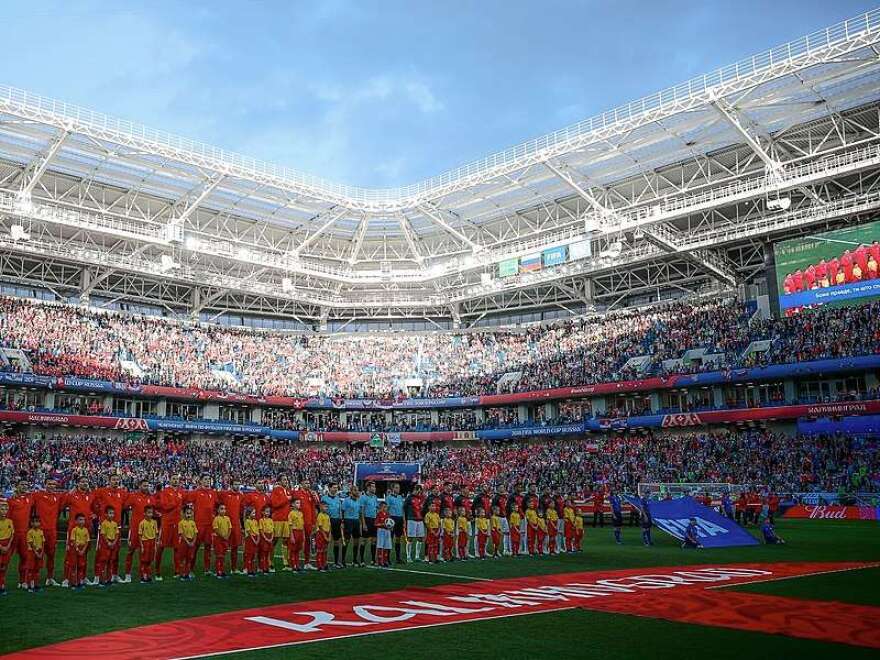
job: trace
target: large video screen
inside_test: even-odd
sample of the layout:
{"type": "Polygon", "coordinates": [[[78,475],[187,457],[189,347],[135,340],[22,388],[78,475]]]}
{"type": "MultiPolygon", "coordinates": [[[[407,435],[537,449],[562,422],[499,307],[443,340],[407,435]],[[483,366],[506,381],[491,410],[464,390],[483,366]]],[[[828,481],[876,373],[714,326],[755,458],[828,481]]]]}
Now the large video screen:
{"type": "Polygon", "coordinates": [[[783,314],[790,315],[804,309],[826,304],[841,305],[861,304],[872,298],[880,298],[880,221],[775,243],[774,250],[780,309],[783,314]]]}

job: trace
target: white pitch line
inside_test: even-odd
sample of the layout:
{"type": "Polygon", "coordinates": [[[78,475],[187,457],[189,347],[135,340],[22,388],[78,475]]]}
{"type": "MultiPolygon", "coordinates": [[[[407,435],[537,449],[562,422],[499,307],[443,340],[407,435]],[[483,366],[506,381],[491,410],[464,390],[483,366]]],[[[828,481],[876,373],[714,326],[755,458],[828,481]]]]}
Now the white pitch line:
{"type": "Polygon", "coordinates": [[[383,570],[419,574],[433,576],[449,577],[453,578],[480,581],[494,581],[494,579],[477,577],[473,576],[431,571],[423,571],[410,569],[392,568],[383,568],[372,566],[368,567],[378,570],[383,570]]]}
{"type": "Polygon", "coordinates": [[[880,563],[872,563],[868,564],[839,569],[819,571],[797,575],[772,577],[743,583],[729,584],[711,586],[706,588],[708,590],[722,589],[748,585],[772,582],[796,579],[807,577],[832,574],[880,567],[880,563]]]}

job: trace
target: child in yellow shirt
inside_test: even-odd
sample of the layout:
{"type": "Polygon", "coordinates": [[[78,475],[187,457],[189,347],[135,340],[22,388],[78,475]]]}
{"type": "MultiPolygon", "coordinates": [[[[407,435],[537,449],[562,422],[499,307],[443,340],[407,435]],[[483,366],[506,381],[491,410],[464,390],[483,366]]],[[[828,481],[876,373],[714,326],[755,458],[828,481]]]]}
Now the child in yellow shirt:
{"type": "Polygon", "coordinates": [[[4,499],[0,499],[0,597],[7,594],[5,582],[7,567],[11,558],[14,534],[14,527],[12,521],[8,517],[8,502],[4,499]]]}
{"type": "Polygon", "coordinates": [[[486,558],[490,529],[490,520],[485,516],[485,512],[483,508],[478,508],[475,520],[476,541],[477,549],[477,555],[481,560],[485,560],[486,558]]]}
{"type": "Polygon", "coordinates": [[[86,576],[87,556],[90,540],[90,535],[86,525],[85,516],[78,513],[73,524],[68,533],[67,552],[71,558],[66,562],[69,575],[68,582],[73,589],[78,591],[83,589],[86,576]]]}
{"type": "Polygon", "coordinates": [[[457,534],[457,553],[458,559],[464,560],[468,559],[468,549],[470,534],[470,523],[467,517],[465,507],[460,507],[458,511],[458,516],[456,520],[457,534]]]}
{"type": "Polygon", "coordinates": [[[138,529],[138,536],[140,544],[139,563],[142,584],[152,582],[152,574],[159,531],[157,522],[154,516],[154,510],[152,506],[147,506],[144,510],[144,519],[139,522],[138,529]]]}
{"type": "Polygon", "coordinates": [[[443,561],[452,561],[453,555],[453,548],[455,544],[455,521],[450,510],[445,508],[442,523],[442,551],[443,561]]]}
{"type": "Polygon", "coordinates": [[[436,511],[432,509],[425,514],[424,518],[424,522],[426,530],[426,556],[428,561],[437,564],[439,561],[439,554],[441,530],[441,521],[440,517],[436,511]]]}
{"type": "Polygon", "coordinates": [[[331,520],[328,513],[328,506],[326,502],[321,502],[320,507],[320,511],[316,518],[316,527],[315,538],[317,567],[319,571],[328,571],[327,560],[327,555],[328,549],[332,541],[331,532],[331,520]]]}
{"type": "Polygon", "coordinates": [[[268,574],[275,571],[272,567],[273,560],[272,555],[274,548],[274,522],[272,518],[272,510],[269,505],[263,508],[262,516],[259,521],[260,535],[260,544],[258,557],[258,561],[260,569],[263,574],[268,574]]]}
{"type": "Polygon", "coordinates": [[[244,530],[244,566],[248,577],[256,577],[256,559],[260,542],[260,530],[255,511],[252,507],[248,507],[245,512],[244,530]]]}
{"type": "Polygon", "coordinates": [[[493,558],[498,558],[502,556],[503,552],[503,535],[504,525],[503,518],[501,514],[499,506],[495,505],[493,508],[491,519],[491,535],[493,546],[493,558]]]}
{"type": "Polygon", "coordinates": [[[45,537],[38,517],[33,517],[30,522],[30,527],[26,535],[27,553],[26,588],[32,593],[37,593],[40,589],[39,585],[40,573],[43,566],[45,545],[45,537]]]}
{"type": "Polygon", "coordinates": [[[512,556],[519,556],[521,541],[521,525],[522,519],[518,511],[515,509],[510,514],[509,521],[511,552],[512,556]]]}
{"type": "Polygon", "coordinates": [[[119,526],[115,519],[115,508],[108,505],[105,509],[105,518],[99,523],[95,567],[95,574],[99,587],[105,587],[111,584],[112,576],[118,571],[119,537],[119,526]]]}
{"type": "Polygon", "coordinates": [[[220,504],[217,508],[217,513],[213,519],[212,523],[213,537],[213,547],[215,562],[215,574],[218,579],[225,579],[228,577],[225,570],[225,564],[232,527],[231,521],[226,512],[226,508],[224,504],[220,504]]]}
{"type": "Polygon", "coordinates": [[[188,505],[183,510],[181,519],[178,524],[178,535],[175,559],[177,563],[176,572],[180,580],[188,581],[194,579],[194,575],[192,571],[195,559],[198,531],[197,525],[194,520],[194,512],[193,507],[188,505]]]}

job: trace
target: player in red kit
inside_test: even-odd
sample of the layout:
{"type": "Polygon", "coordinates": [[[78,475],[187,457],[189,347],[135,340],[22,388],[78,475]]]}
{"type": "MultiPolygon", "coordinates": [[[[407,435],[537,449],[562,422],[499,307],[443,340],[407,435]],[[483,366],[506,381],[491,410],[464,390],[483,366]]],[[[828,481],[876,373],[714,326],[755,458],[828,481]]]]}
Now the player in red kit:
{"type": "Polygon", "coordinates": [[[58,539],[58,520],[64,497],[63,493],[59,491],[57,481],[50,479],[46,481],[46,490],[36,491],[33,495],[35,515],[40,519],[41,527],[45,540],[45,561],[47,572],[46,586],[59,586],[54,578],[55,570],[55,557],[58,539]]]}
{"type": "Polygon", "coordinates": [[[849,250],[845,250],[840,259],[840,267],[844,274],[844,277],[842,283],[848,283],[853,281],[853,266],[855,262],[853,255],[849,250]]]}
{"type": "Polygon", "coordinates": [[[811,264],[808,268],[804,270],[804,283],[807,290],[811,290],[817,287],[817,281],[816,270],[815,266],[811,264]]]}
{"type": "MultiPolygon", "coordinates": [[[[156,505],[155,509],[160,517],[160,531],[155,560],[155,579],[160,582],[162,578],[161,570],[164,553],[167,547],[174,556],[178,535],[178,526],[181,519],[181,511],[183,503],[184,492],[180,485],[180,475],[172,475],[167,486],[161,489],[156,496],[156,505]]],[[[178,563],[174,562],[174,578],[178,577],[176,568],[178,563]]]]}
{"type": "Polygon", "coordinates": [[[816,265],[815,270],[816,280],[818,287],[825,288],[830,285],[828,271],[828,263],[823,259],[816,265]]]}
{"type": "Polygon", "coordinates": [[[241,482],[237,479],[233,478],[229,489],[221,492],[219,496],[219,502],[225,505],[227,514],[231,523],[231,533],[228,542],[230,553],[230,574],[240,573],[244,575],[245,571],[238,571],[238,554],[243,542],[242,527],[242,504],[244,497],[241,491],[241,482]]]}
{"type": "Polygon", "coordinates": [[[96,517],[100,519],[104,517],[107,507],[113,507],[114,511],[121,512],[123,508],[125,500],[128,495],[128,491],[120,485],[121,480],[118,474],[110,474],[108,481],[108,485],[100,488],[94,489],[92,495],[92,514],[96,517]]]}
{"type": "Polygon", "coordinates": [[[27,559],[28,555],[27,540],[27,534],[30,524],[31,514],[33,506],[33,495],[28,492],[28,481],[21,480],[16,483],[13,496],[7,500],[9,510],[8,517],[12,521],[14,532],[12,550],[19,558],[18,568],[19,578],[18,584],[19,588],[25,588],[27,575],[27,559]]]}
{"type": "Polygon", "coordinates": [[[592,525],[594,528],[598,525],[604,528],[604,510],[605,494],[602,487],[597,486],[592,495],[593,515],[592,525]]]}
{"type": "MultiPolygon", "coordinates": [[[[86,529],[88,529],[92,514],[92,503],[93,495],[89,488],[88,480],[82,477],[78,482],[76,488],[65,495],[61,507],[68,510],[68,521],[67,537],[69,546],[69,538],[78,516],[81,516],[86,523],[86,529]]],[[[75,586],[70,580],[73,568],[72,564],[73,554],[69,552],[65,554],[64,579],[62,586],[75,586]]]]}
{"type": "Polygon", "coordinates": [[[194,518],[198,532],[194,553],[198,552],[199,547],[203,547],[203,566],[204,572],[210,574],[212,545],[213,541],[213,522],[218,498],[217,493],[211,486],[211,477],[205,474],[200,481],[200,487],[187,493],[184,498],[184,502],[192,504],[194,512],[194,518]]]}
{"type": "MultiPolygon", "coordinates": [[[[147,507],[154,508],[154,498],[151,492],[149,481],[142,480],[139,485],[139,490],[131,493],[126,497],[123,506],[131,510],[129,522],[128,547],[125,562],[125,583],[131,582],[131,571],[133,563],[134,554],[140,552],[143,546],[139,534],[140,523],[144,520],[147,507]]],[[[147,544],[150,550],[150,560],[153,560],[154,545],[147,544]]],[[[142,556],[139,562],[143,565],[144,560],[142,556]]]]}
{"type": "MultiPolygon", "coordinates": [[[[288,519],[290,512],[293,492],[290,486],[290,482],[287,475],[281,475],[279,484],[273,488],[270,498],[270,505],[272,508],[272,518],[275,525],[275,546],[277,546],[278,540],[282,540],[282,563],[286,568],[288,565],[288,561],[287,552],[283,550],[290,537],[290,531],[288,519]]],[[[275,547],[273,547],[273,559],[275,552],[275,547]]]]}
{"type": "Polygon", "coordinates": [[[269,496],[266,491],[267,486],[265,481],[261,481],[256,484],[256,490],[243,495],[241,506],[244,510],[249,507],[254,509],[258,520],[261,518],[263,510],[269,503],[269,496]]]}

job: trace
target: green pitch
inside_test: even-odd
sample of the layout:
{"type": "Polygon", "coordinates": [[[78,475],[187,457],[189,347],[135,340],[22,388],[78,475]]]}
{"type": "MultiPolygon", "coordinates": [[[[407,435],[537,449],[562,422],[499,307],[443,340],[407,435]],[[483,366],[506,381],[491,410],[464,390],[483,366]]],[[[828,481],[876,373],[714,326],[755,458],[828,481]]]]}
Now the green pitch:
{"type": "MultiPolygon", "coordinates": [[[[551,557],[458,562],[438,565],[412,564],[401,567],[411,572],[351,568],[328,574],[282,572],[254,579],[238,575],[224,581],[199,576],[194,582],[182,583],[166,579],[163,583],[115,585],[105,590],[91,587],[79,593],[54,587],[36,595],[13,589],[0,602],[4,634],[0,636],[0,654],[129,627],[253,607],[464,581],[464,576],[502,578],[553,573],[706,563],[801,561],[880,561],[880,526],[872,522],[820,521],[781,521],[777,529],[789,544],[683,552],[671,538],[656,531],[654,548],[643,548],[637,528],[624,528],[624,545],[614,545],[610,528],[587,529],[583,554],[551,557]]],[[[461,658],[619,658],[640,657],[671,658],[691,657],[700,651],[717,658],[769,657],[876,657],[876,650],[776,636],[580,610],[560,612],[363,637],[233,655],[237,658],[295,657],[300,658],[351,657],[361,659],[424,658],[440,649],[461,658]]],[[[880,606],[880,568],[738,587],[745,590],[783,596],[880,606]]],[[[13,588],[18,568],[13,561],[6,575],[13,588]]]]}

